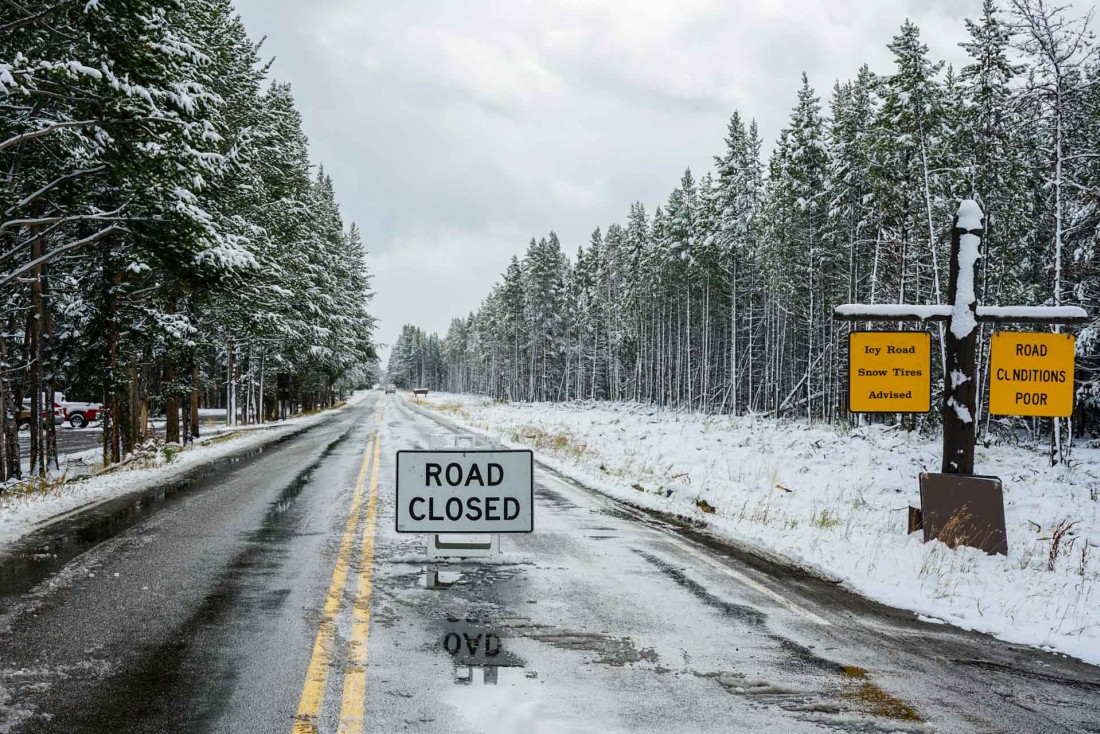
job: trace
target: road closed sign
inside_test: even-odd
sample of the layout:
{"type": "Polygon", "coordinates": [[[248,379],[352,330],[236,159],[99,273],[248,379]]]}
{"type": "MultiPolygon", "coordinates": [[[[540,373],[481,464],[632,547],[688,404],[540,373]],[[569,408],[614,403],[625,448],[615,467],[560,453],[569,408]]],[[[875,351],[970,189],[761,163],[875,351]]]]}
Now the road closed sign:
{"type": "Polygon", "coordinates": [[[397,451],[396,530],[400,533],[525,533],[533,531],[533,454],[525,450],[462,451],[397,451]]]}
{"type": "Polygon", "coordinates": [[[991,343],[989,403],[990,413],[994,415],[1048,417],[1069,417],[1073,412],[1075,340],[1072,335],[1034,332],[993,332],[991,343]]]}
{"type": "Polygon", "coordinates": [[[854,413],[927,412],[931,411],[931,337],[928,331],[862,331],[849,333],[849,411],[854,413]]]}

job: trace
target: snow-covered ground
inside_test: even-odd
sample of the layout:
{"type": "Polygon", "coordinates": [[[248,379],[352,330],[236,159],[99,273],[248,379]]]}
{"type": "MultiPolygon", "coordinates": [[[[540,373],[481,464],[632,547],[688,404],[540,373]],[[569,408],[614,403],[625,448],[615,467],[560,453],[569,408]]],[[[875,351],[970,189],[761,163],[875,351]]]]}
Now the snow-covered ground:
{"type": "Polygon", "coordinates": [[[456,422],[500,436],[507,445],[532,448],[545,463],[582,482],[629,503],[706,521],[713,531],[777,554],[822,574],[842,580],[847,587],[878,601],[1014,642],[1048,648],[1100,665],[1100,449],[1076,446],[1069,466],[1050,467],[1043,448],[1020,445],[978,446],[976,460],[977,473],[1001,477],[1005,490],[1009,556],[990,556],[972,548],[951,549],[938,542],[922,544],[918,534],[906,535],[908,504],[918,504],[918,472],[939,470],[941,444],[937,439],[883,426],[843,428],[761,418],[692,415],[635,404],[498,404],[472,396],[435,394],[426,403],[456,422]],[[1059,523],[1075,523],[1052,557],[1052,536],[1059,523]]]}
{"type": "MultiPolygon", "coordinates": [[[[128,493],[171,480],[204,463],[274,441],[290,432],[326,419],[334,410],[318,413],[260,426],[221,427],[214,430],[204,429],[204,435],[195,446],[173,453],[170,459],[163,451],[155,451],[111,472],[76,481],[66,481],[43,491],[28,493],[0,494],[0,545],[9,543],[45,524],[51,519],[128,493]]],[[[63,456],[62,473],[72,478],[81,462],[90,466],[101,456],[101,448],[63,456]]],[[[341,410],[364,399],[368,393],[361,392],[355,394],[341,410]]]]}

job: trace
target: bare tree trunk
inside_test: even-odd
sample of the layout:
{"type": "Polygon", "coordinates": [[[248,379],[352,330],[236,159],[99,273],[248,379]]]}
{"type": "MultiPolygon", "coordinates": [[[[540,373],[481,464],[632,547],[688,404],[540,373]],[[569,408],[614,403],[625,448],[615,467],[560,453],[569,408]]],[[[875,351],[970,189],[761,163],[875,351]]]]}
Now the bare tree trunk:
{"type": "Polygon", "coordinates": [[[193,365],[191,372],[191,381],[190,420],[191,438],[200,438],[199,410],[201,381],[200,372],[197,366],[193,365]]]}
{"type": "MultiPolygon", "coordinates": [[[[28,315],[27,338],[27,352],[28,362],[25,389],[30,391],[30,421],[29,466],[31,472],[46,475],[46,448],[43,441],[42,406],[42,393],[43,379],[41,338],[42,324],[42,267],[38,265],[31,270],[31,308],[28,315]]],[[[36,260],[43,255],[44,246],[41,238],[36,236],[31,243],[31,259],[36,260]]]]}
{"type": "MultiPolygon", "coordinates": [[[[4,461],[0,469],[0,481],[6,481],[15,478],[22,478],[21,460],[18,439],[18,409],[11,385],[11,367],[8,361],[7,336],[0,336],[0,398],[0,419],[3,432],[2,436],[4,456],[4,461]]],[[[14,333],[16,324],[14,313],[9,316],[6,326],[6,334],[14,333]]]]}
{"type": "Polygon", "coordinates": [[[107,291],[105,299],[106,335],[103,383],[103,402],[106,408],[103,431],[103,462],[104,466],[121,461],[120,409],[121,405],[118,398],[115,374],[117,368],[119,335],[118,320],[118,293],[122,280],[122,271],[115,271],[107,284],[107,291]]]}
{"type": "Polygon", "coordinates": [[[265,352],[261,350],[259,370],[260,371],[259,382],[258,407],[258,423],[265,423],[264,403],[265,375],[265,352]]]}
{"type": "Polygon", "coordinates": [[[55,468],[60,470],[57,448],[57,440],[54,409],[56,386],[56,378],[53,367],[53,325],[51,313],[49,281],[47,265],[43,265],[40,278],[41,282],[41,362],[44,373],[44,387],[47,416],[45,438],[45,462],[47,466],[52,455],[55,468]]]}
{"type": "Polygon", "coordinates": [[[236,425],[236,358],[233,341],[231,338],[227,340],[226,376],[227,374],[226,393],[226,425],[231,426],[236,425]]]}
{"type": "Polygon", "coordinates": [[[168,390],[166,400],[166,417],[165,440],[169,443],[180,443],[180,395],[178,382],[179,376],[178,369],[170,355],[169,363],[165,365],[164,377],[168,390]]]}

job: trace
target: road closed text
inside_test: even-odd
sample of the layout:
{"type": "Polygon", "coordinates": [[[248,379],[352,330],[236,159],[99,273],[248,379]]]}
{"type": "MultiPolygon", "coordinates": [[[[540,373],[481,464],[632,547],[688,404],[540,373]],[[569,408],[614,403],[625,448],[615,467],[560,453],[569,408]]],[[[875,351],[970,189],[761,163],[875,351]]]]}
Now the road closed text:
{"type": "Polygon", "coordinates": [[[396,528],[398,532],[444,533],[501,533],[530,532],[533,528],[533,459],[530,451],[399,451],[397,457],[397,497],[396,528]]]}

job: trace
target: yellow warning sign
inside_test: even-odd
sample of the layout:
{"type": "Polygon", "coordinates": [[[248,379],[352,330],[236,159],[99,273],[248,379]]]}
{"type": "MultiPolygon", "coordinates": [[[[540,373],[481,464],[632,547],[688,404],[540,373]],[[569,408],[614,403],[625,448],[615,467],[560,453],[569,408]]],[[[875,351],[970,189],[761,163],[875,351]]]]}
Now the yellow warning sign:
{"type": "Polygon", "coordinates": [[[1068,417],[1073,412],[1075,337],[1067,334],[1024,332],[994,332],[991,343],[989,409],[992,415],[1005,415],[1051,417],[1068,417]]]}
{"type": "Polygon", "coordinates": [[[906,412],[929,412],[931,408],[931,339],[929,331],[867,331],[849,333],[849,411],[859,413],[906,412]]]}

